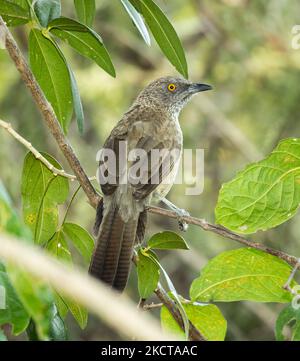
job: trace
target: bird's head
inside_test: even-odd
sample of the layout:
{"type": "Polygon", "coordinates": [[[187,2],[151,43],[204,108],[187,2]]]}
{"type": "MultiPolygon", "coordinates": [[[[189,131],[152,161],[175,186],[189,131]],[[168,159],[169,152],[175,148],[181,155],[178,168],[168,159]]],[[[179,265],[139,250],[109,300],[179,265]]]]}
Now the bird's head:
{"type": "Polygon", "coordinates": [[[172,112],[179,113],[184,106],[191,98],[195,94],[204,91],[212,89],[213,88],[209,85],[201,83],[194,83],[182,78],[176,77],[162,77],[152,82],[142,91],[138,97],[138,101],[151,105],[155,105],[161,109],[165,109],[172,112]]]}

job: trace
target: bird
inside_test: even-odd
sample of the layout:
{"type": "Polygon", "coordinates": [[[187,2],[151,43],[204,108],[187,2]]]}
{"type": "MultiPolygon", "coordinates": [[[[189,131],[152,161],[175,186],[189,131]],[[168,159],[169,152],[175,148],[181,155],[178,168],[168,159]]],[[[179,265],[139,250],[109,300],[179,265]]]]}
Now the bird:
{"type": "Polygon", "coordinates": [[[178,118],[181,110],[195,94],[212,89],[210,85],[202,83],[195,83],[180,77],[165,76],[153,81],[141,91],[129,109],[112,130],[105,142],[100,154],[97,176],[103,195],[97,207],[94,228],[96,243],[89,269],[89,274],[121,293],[127,284],[134,247],[143,241],[147,220],[147,214],[146,207],[154,200],[164,200],[175,180],[183,146],[183,137],[178,118]],[[108,159],[110,154],[114,154],[113,162],[108,159]],[[136,174],[130,170],[138,168],[136,174]],[[157,155],[160,150],[163,156],[157,155]]]}

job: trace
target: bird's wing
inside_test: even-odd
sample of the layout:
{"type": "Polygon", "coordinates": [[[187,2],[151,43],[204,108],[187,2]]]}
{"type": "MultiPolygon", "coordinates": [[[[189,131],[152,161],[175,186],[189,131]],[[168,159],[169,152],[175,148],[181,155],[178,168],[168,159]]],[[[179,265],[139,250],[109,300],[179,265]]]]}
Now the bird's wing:
{"type": "Polygon", "coordinates": [[[98,174],[98,180],[100,181],[101,189],[104,195],[111,195],[117,188],[119,184],[120,179],[119,168],[119,150],[121,142],[127,141],[128,135],[133,124],[138,121],[139,115],[140,105],[136,105],[131,107],[128,111],[117,124],[113,129],[104,144],[100,154],[98,174]],[[111,150],[115,154],[116,160],[115,164],[110,163],[105,156],[105,152],[102,150],[111,150]],[[106,181],[109,175],[111,175],[112,182],[108,182],[106,181]]]}
{"type": "Polygon", "coordinates": [[[140,181],[136,184],[132,184],[133,189],[133,194],[134,198],[139,199],[143,199],[145,198],[156,189],[169,174],[174,167],[175,160],[170,151],[163,142],[159,141],[159,142],[151,136],[146,136],[139,139],[137,146],[138,149],[139,147],[145,151],[145,155],[135,163],[137,163],[138,161],[140,169],[144,171],[143,172],[140,177],[140,181]]]}
{"type": "Polygon", "coordinates": [[[138,106],[130,109],[112,131],[105,143],[103,148],[112,150],[116,156],[116,165],[111,168],[109,162],[104,158],[100,159],[99,168],[101,171],[99,174],[102,192],[106,195],[112,194],[116,189],[120,183],[119,164],[122,153],[119,153],[121,142],[128,141],[127,151],[134,149],[143,149],[143,155],[132,161],[127,161],[127,169],[130,183],[133,190],[133,197],[137,199],[144,199],[157,188],[160,183],[168,176],[173,169],[177,160],[170,151],[172,150],[170,143],[166,144],[161,140],[161,136],[155,132],[151,125],[156,114],[148,109],[142,111],[138,106]],[[101,182],[101,174],[107,178],[108,174],[113,174],[115,180],[114,184],[101,182]],[[139,174],[139,180],[133,183],[130,175],[134,173],[134,170],[139,168],[143,174],[139,174]]]}
{"type": "Polygon", "coordinates": [[[119,156],[118,158],[120,143],[122,141],[126,141],[127,137],[127,132],[119,132],[119,134],[111,134],[107,139],[104,145],[100,155],[98,174],[98,179],[100,182],[101,189],[104,195],[111,195],[115,191],[118,186],[120,180],[118,171],[119,167],[119,156]],[[111,150],[115,154],[115,158],[116,162],[111,163],[105,155],[104,150],[111,150]]]}

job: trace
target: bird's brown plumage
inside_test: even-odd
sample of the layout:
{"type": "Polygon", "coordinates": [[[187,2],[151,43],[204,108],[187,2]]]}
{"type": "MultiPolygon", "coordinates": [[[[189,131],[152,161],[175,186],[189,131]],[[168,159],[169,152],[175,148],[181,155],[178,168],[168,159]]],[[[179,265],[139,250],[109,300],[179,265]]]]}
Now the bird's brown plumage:
{"type": "Polygon", "coordinates": [[[195,84],[180,78],[165,77],[157,80],[148,85],[139,95],[129,110],[116,125],[107,139],[103,148],[112,150],[117,158],[117,171],[120,160],[119,151],[122,142],[127,141],[126,155],[133,149],[143,149],[146,155],[135,161],[126,160],[128,169],[138,161],[147,161],[148,166],[144,174],[147,181],[135,184],[129,181],[126,185],[121,182],[122,175],[117,172],[114,184],[102,184],[103,176],[111,173],[109,162],[103,157],[99,163],[101,188],[104,196],[98,207],[94,229],[97,240],[89,271],[92,275],[121,292],[125,287],[127,282],[134,243],[141,242],[144,237],[146,222],[145,206],[149,203],[155,192],[161,197],[166,195],[171,187],[174,180],[182,146],[182,135],[178,120],[179,113],[182,108],[196,91],[195,84]],[[169,151],[178,150],[177,154],[170,157],[170,167],[166,169],[162,166],[164,156],[154,166],[151,161],[151,151],[164,149],[169,151]],[[171,92],[168,88],[169,83],[175,84],[176,90],[171,92]],[[168,176],[170,180],[168,185],[162,183],[168,176]],[[159,183],[151,184],[155,176],[159,183]]]}

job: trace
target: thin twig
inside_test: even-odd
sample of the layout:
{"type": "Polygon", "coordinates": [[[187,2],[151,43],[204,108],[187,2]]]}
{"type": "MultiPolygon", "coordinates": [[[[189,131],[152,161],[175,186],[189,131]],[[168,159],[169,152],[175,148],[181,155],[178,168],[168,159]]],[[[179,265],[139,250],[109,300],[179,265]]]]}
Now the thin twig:
{"type": "Polygon", "coordinates": [[[142,310],[146,310],[145,311],[157,308],[161,308],[164,304],[162,303],[154,304],[156,303],[152,303],[150,304],[144,304],[142,308],[144,309],[142,310]]]}
{"type": "MultiPolygon", "coordinates": [[[[188,224],[192,224],[198,226],[204,230],[217,234],[222,237],[230,239],[240,243],[248,247],[254,248],[265,252],[275,256],[285,261],[291,265],[291,266],[295,266],[299,260],[297,258],[284,252],[268,247],[260,243],[249,240],[219,225],[212,224],[203,219],[196,218],[191,216],[185,216],[180,218],[188,224]]],[[[177,213],[175,212],[158,207],[152,206],[148,206],[147,209],[150,213],[156,214],[170,218],[177,219],[178,217],[177,213]]]]}
{"type": "Polygon", "coordinates": [[[147,299],[141,298],[140,297],[139,304],[138,302],[137,308],[143,310],[146,300],[147,299]]]}
{"type": "MultiPolygon", "coordinates": [[[[33,145],[13,129],[11,123],[6,122],[0,119],[0,127],[4,128],[8,133],[12,135],[15,139],[26,147],[35,157],[37,159],[41,161],[55,176],[58,175],[69,179],[72,181],[77,180],[76,176],[68,173],[63,170],[64,169],[59,169],[54,166],[35,148],[32,146],[33,145]]],[[[96,177],[89,177],[89,180],[96,180],[96,177]]]]}
{"type": "Polygon", "coordinates": [[[287,281],[283,287],[285,289],[291,292],[291,293],[295,293],[294,292],[291,288],[290,285],[292,281],[293,280],[296,273],[300,266],[300,259],[297,259],[297,263],[293,266],[295,267],[293,268],[287,281]]]}
{"type": "Polygon", "coordinates": [[[35,157],[35,158],[39,160],[55,175],[59,175],[70,179],[71,180],[75,180],[76,176],[67,173],[63,170],[55,167],[44,157],[42,155],[39,151],[34,148],[30,142],[29,142],[19,134],[12,128],[11,124],[0,119],[0,126],[6,130],[19,142],[25,146],[35,157]]]}

